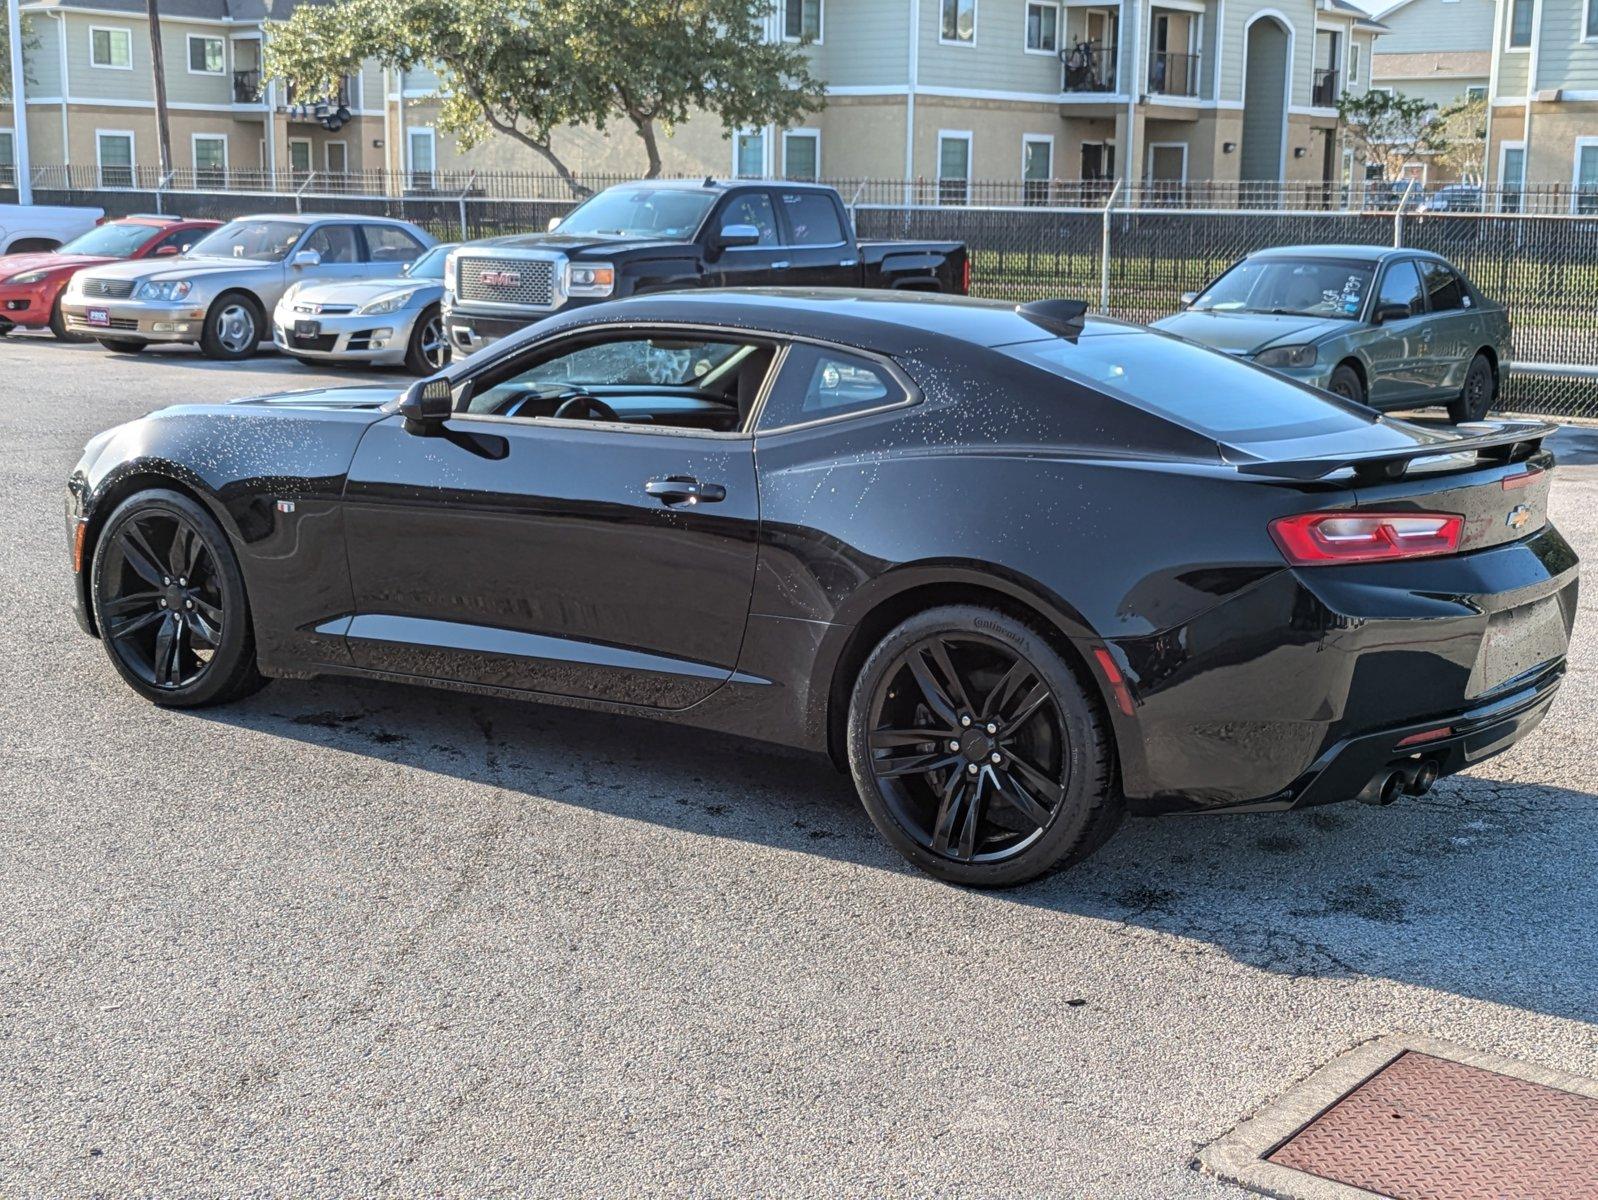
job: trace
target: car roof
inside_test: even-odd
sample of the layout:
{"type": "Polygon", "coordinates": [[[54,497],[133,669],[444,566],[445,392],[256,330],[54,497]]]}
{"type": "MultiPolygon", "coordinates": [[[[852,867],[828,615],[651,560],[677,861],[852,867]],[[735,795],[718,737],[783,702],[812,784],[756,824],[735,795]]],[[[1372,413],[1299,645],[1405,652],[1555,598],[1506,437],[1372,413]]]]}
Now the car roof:
{"type": "Polygon", "coordinates": [[[1364,244],[1332,244],[1328,245],[1309,245],[1274,247],[1254,252],[1247,257],[1257,259],[1286,258],[1323,258],[1365,261],[1377,263],[1397,257],[1419,257],[1434,258],[1442,261],[1441,256],[1423,250],[1364,244]]]}
{"type": "MultiPolygon", "coordinates": [[[[991,348],[1058,336],[1020,313],[1015,303],[963,296],[886,290],[797,288],[710,289],[648,294],[575,311],[610,320],[660,321],[701,323],[864,345],[890,354],[927,343],[929,337],[991,348]]],[[[1139,332],[1138,327],[1109,319],[1088,317],[1080,336],[1139,332]]]]}
{"type": "Polygon", "coordinates": [[[827,192],[836,191],[830,185],[783,180],[756,178],[721,179],[707,177],[701,180],[663,179],[642,179],[615,184],[610,187],[629,187],[640,186],[664,190],[725,192],[733,188],[755,186],[827,192]]]}
{"type": "Polygon", "coordinates": [[[352,213],[288,213],[262,212],[243,215],[232,220],[268,220],[307,226],[328,221],[345,221],[372,224],[387,224],[415,229],[413,222],[384,216],[352,213]]]}

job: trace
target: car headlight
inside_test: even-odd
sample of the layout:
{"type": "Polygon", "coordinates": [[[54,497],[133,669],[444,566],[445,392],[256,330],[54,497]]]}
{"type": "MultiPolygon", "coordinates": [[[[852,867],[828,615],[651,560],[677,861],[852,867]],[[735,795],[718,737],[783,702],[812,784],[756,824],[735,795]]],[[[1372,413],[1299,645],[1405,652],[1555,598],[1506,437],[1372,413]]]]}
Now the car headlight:
{"type": "Polygon", "coordinates": [[[578,264],[568,263],[565,272],[565,289],[568,295],[600,297],[613,294],[615,274],[613,265],[608,263],[578,264]]]}
{"type": "Polygon", "coordinates": [[[8,282],[16,284],[30,284],[40,282],[49,274],[49,269],[41,269],[17,275],[10,278],[8,282]]]}
{"type": "Polygon", "coordinates": [[[135,291],[134,298],[144,300],[170,301],[179,300],[188,295],[192,287],[191,282],[186,280],[169,280],[165,281],[146,281],[140,284],[135,291]]]}
{"type": "Polygon", "coordinates": [[[385,294],[358,308],[357,315],[381,315],[393,313],[405,307],[416,294],[419,289],[410,289],[385,294]]]}
{"type": "Polygon", "coordinates": [[[1315,365],[1317,358],[1317,348],[1312,345],[1295,345],[1270,348],[1257,355],[1254,360],[1260,366],[1272,368],[1284,367],[1291,368],[1303,368],[1315,365]]]}
{"type": "Polygon", "coordinates": [[[455,290],[457,252],[451,251],[446,256],[445,260],[443,285],[446,292],[453,294],[455,290]]]}

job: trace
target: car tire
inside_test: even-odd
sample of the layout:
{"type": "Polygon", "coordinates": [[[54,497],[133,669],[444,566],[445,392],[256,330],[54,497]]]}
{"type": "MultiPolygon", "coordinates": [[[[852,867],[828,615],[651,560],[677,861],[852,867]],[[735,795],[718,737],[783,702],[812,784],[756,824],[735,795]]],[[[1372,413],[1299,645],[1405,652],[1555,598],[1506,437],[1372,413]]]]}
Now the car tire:
{"type": "Polygon", "coordinates": [[[1108,840],[1124,817],[1106,715],[1074,671],[1036,628],[995,609],[959,604],[917,612],[888,633],[867,657],[854,681],[847,720],[847,761],[861,801],[877,829],[912,865],[942,880],[970,887],[1014,886],[1082,860],[1108,840]]]}
{"type": "Polygon", "coordinates": [[[175,491],[155,489],[135,493],[114,510],[97,541],[91,567],[90,594],[97,627],[114,668],[137,694],[164,707],[191,708],[230,702],[258,690],[267,681],[258,671],[253,630],[243,577],[228,539],[216,521],[196,500],[175,491]]]}
{"type": "Polygon", "coordinates": [[[404,362],[405,369],[414,376],[429,376],[435,374],[450,362],[451,350],[443,327],[440,305],[432,304],[422,310],[414,322],[404,362]]]}
{"type": "Polygon", "coordinates": [[[141,353],[147,348],[147,343],[123,340],[103,339],[96,339],[102,347],[113,352],[125,354],[136,354],[141,353]]]}
{"type": "Polygon", "coordinates": [[[1365,386],[1357,370],[1346,363],[1341,363],[1333,371],[1327,386],[1327,390],[1353,402],[1363,404],[1368,403],[1365,386]]]}
{"type": "Polygon", "coordinates": [[[238,361],[254,355],[263,339],[264,319],[260,307],[252,297],[237,291],[218,297],[207,312],[200,341],[201,350],[209,358],[224,361],[238,361]]]}
{"type": "Polygon", "coordinates": [[[93,340],[86,335],[74,332],[67,327],[61,308],[61,298],[59,293],[52,304],[49,320],[49,329],[54,338],[60,341],[70,343],[81,343],[93,340]]]}
{"type": "Polygon", "coordinates": [[[1479,421],[1485,418],[1497,402],[1498,394],[1498,383],[1496,374],[1488,357],[1478,352],[1467,370],[1465,381],[1459,398],[1448,405],[1448,415],[1453,422],[1479,421]]]}

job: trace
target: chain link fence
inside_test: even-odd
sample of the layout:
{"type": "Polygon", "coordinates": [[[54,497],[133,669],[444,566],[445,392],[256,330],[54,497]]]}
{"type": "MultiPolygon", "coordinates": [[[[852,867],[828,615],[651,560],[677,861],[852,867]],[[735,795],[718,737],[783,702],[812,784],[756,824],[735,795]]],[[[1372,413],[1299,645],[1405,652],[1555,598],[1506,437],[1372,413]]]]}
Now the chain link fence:
{"type": "MultiPolygon", "coordinates": [[[[1364,185],[1358,192],[1323,184],[1139,184],[1125,190],[1108,181],[1055,181],[935,182],[831,180],[852,209],[860,237],[959,240],[971,250],[973,294],[1018,302],[1056,295],[1077,299],[1119,318],[1145,323],[1177,310],[1183,292],[1198,290],[1237,259],[1264,248],[1300,244],[1402,245],[1438,252],[1454,262],[1484,293],[1508,305],[1513,326],[1515,371],[1504,381],[1501,408],[1549,415],[1598,417],[1598,205],[1589,193],[1558,184],[1489,192],[1456,185],[1428,196],[1402,187],[1364,185]]],[[[542,229],[574,204],[573,188],[558,176],[515,173],[228,173],[224,187],[201,170],[159,177],[144,169],[107,187],[102,167],[40,167],[33,178],[36,203],[98,206],[112,216],[154,212],[223,220],[258,212],[350,213],[404,218],[451,242],[542,229]]],[[[596,191],[624,178],[584,177],[582,188],[596,191]]],[[[0,202],[16,197],[0,186],[0,202]]]]}

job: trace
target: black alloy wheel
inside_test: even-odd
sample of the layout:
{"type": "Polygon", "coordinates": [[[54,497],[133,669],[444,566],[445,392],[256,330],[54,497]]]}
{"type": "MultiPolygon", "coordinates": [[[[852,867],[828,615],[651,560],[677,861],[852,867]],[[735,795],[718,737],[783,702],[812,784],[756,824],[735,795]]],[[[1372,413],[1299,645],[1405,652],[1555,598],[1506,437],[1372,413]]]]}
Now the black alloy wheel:
{"type": "Polygon", "coordinates": [[[422,376],[431,375],[443,369],[450,361],[450,348],[444,332],[439,305],[428,305],[416,318],[409,341],[404,366],[411,374],[422,376]]]}
{"type": "Polygon", "coordinates": [[[260,686],[242,578],[224,534],[210,515],[190,497],[159,489],[136,494],[114,511],[97,543],[91,575],[95,620],[114,666],[137,692],[160,705],[190,707],[238,698],[260,686]]]}
{"type": "Polygon", "coordinates": [[[887,838],[918,867],[952,882],[986,886],[1020,883],[1089,854],[1106,840],[1119,822],[1123,806],[1114,791],[1105,723],[1068,666],[1036,631],[1000,612],[963,606],[931,610],[911,618],[889,635],[867,661],[857,684],[850,724],[850,764],[867,810],[887,838]]]}
{"type": "Polygon", "coordinates": [[[1455,422],[1482,420],[1487,416],[1497,398],[1497,381],[1491,364],[1485,355],[1478,353],[1469,366],[1459,399],[1448,405],[1449,416],[1455,422]]]}

